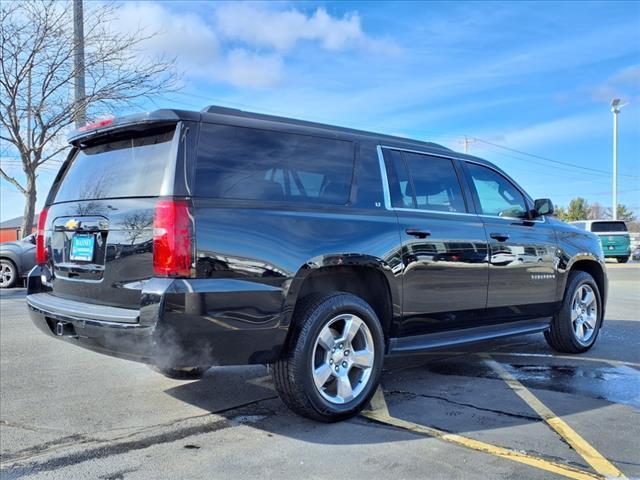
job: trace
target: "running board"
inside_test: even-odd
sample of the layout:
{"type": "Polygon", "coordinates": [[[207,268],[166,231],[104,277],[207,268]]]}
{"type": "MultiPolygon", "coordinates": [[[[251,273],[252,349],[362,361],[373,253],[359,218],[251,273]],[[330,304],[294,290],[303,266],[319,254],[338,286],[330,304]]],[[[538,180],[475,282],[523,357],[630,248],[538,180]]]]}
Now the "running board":
{"type": "Polygon", "coordinates": [[[537,319],[492,325],[435,333],[390,339],[389,350],[389,355],[411,353],[438,348],[447,347],[504,337],[541,332],[549,329],[550,318],[539,318],[537,319]]]}

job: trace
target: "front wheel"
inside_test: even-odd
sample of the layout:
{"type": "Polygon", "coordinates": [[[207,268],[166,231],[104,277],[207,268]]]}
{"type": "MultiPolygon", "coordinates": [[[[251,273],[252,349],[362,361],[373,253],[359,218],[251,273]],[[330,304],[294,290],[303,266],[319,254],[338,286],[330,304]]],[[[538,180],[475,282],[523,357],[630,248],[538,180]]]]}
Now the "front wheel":
{"type": "Polygon", "coordinates": [[[626,257],[617,257],[618,264],[619,263],[623,263],[623,264],[628,262],[629,258],[628,256],[626,257]]]}
{"type": "Polygon", "coordinates": [[[544,333],[547,343],[555,350],[567,353],[581,353],[590,349],[596,341],[602,321],[603,307],[600,292],[596,283],[592,276],[586,272],[578,271],[571,273],[568,279],[562,306],[552,320],[549,330],[544,333]]]}
{"type": "Polygon", "coordinates": [[[307,297],[297,309],[291,341],[284,356],[273,365],[272,374],[277,391],[285,404],[297,414],[317,421],[332,422],[348,418],[361,411],[373,395],[379,383],[384,355],[384,335],[377,316],[373,309],[362,298],[346,293],[336,293],[327,295],[307,297]]]}

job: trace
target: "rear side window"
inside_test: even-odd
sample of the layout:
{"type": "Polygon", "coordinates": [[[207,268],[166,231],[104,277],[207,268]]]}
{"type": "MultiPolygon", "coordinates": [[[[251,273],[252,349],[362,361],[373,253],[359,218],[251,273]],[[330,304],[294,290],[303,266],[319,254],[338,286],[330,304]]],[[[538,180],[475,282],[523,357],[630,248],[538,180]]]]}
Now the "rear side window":
{"type": "Polygon", "coordinates": [[[609,221],[607,222],[593,222],[591,225],[591,232],[627,232],[627,228],[625,223],[621,221],[609,221]]]}
{"type": "Polygon", "coordinates": [[[173,164],[171,160],[172,151],[171,144],[174,134],[174,129],[150,135],[131,137],[84,148],[77,152],[63,176],[59,184],[54,201],[59,202],[109,198],[159,196],[166,169],[173,164]]]}
{"type": "Polygon", "coordinates": [[[391,183],[390,188],[393,207],[411,208],[449,212],[466,212],[462,190],[451,159],[429,156],[429,155],[392,150],[388,150],[384,152],[387,160],[387,171],[391,183]]]}
{"type": "Polygon", "coordinates": [[[414,153],[403,153],[412,182],[416,207],[419,209],[436,210],[448,212],[466,212],[462,191],[451,159],[435,157],[414,153]]]}
{"type": "Polygon", "coordinates": [[[196,196],[232,199],[320,203],[340,205],[346,204],[349,198],[354,164],[353,144],[347,141],[240,127],[207,124],[203,124],[200,137],[196,178],[196,196]]]}

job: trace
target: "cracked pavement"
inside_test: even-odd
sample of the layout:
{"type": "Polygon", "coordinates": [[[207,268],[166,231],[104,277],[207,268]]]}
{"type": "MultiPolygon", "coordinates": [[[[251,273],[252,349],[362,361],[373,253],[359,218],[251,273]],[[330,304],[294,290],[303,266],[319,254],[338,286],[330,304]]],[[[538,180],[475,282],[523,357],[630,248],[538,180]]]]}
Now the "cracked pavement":
{"type": "MultiPolygon", "coordinates": [[[[213,368],[199,381],[170,380],[142,365],[106,357],[45,337],[30,324],[24,303],[24,290],[1,291],[0,312],[0,478],[94,478],[112,480],[180,478],[324,478],[348,475],[353,478],[461,478],[554,478],[548,472],[361,417],[337,424],[323,425],[302,419],[289,412],[275,395],[265,366],[213,368]]],[[[445,352],[388,359],[383,376],[383,388],[390,413],[396,418],[526,453],[589,472],[587,462],[545,424],[476,353],[487,352],[628,477],[640,477],[640,350],[637,345],[640,332],[640,265],[610,266],[610,296],[605,327],[595,348],[576,358],[544,356],[553,354],[540,334],[489,342],[445,352]]]]}

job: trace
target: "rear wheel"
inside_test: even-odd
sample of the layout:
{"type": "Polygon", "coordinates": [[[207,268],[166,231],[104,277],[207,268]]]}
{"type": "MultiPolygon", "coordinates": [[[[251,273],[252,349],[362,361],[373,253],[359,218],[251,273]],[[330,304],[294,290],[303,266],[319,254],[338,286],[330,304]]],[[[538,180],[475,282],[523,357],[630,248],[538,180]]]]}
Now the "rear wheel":
{"type": "Polygon", "coordinates": [[[549,330],[545,332],[545,337],[549,345],[557,351],[569,353],[582,353],[591,348],[595,342],[599,332],[602,321],[602,301],[598,287],[592,276],[582,271],[571,272],[568,280],[562,305],[559,312],[554,316],[549,330]]]}
{"type": "Polygon", "coordinates": [[[627,257],[618,257],[617,259],[618,263],[627,263],[629,259],[628,255],[627,257]]]}
{"type": "Polygon", "coordinates": [[[4,259],[0,259],[0,288],[9,288],[13,287],[16,283],[19,277],[17,268],[11,260],[3,258],[4,259]]]}
{"type": "Polygon", "coordinates": [[[384,337],[380,323],[373,309],[362,298],[346,293],[335,293],[327,295],[307,297],[296,310],[293,336],[284,357],[273,365],[272,374],[277,391],[285,404],[299,415],[319,421],[330,422],[341,420],[357,414],[367,403],[375,392],[381,373],[384,350],[384,337]]]}

